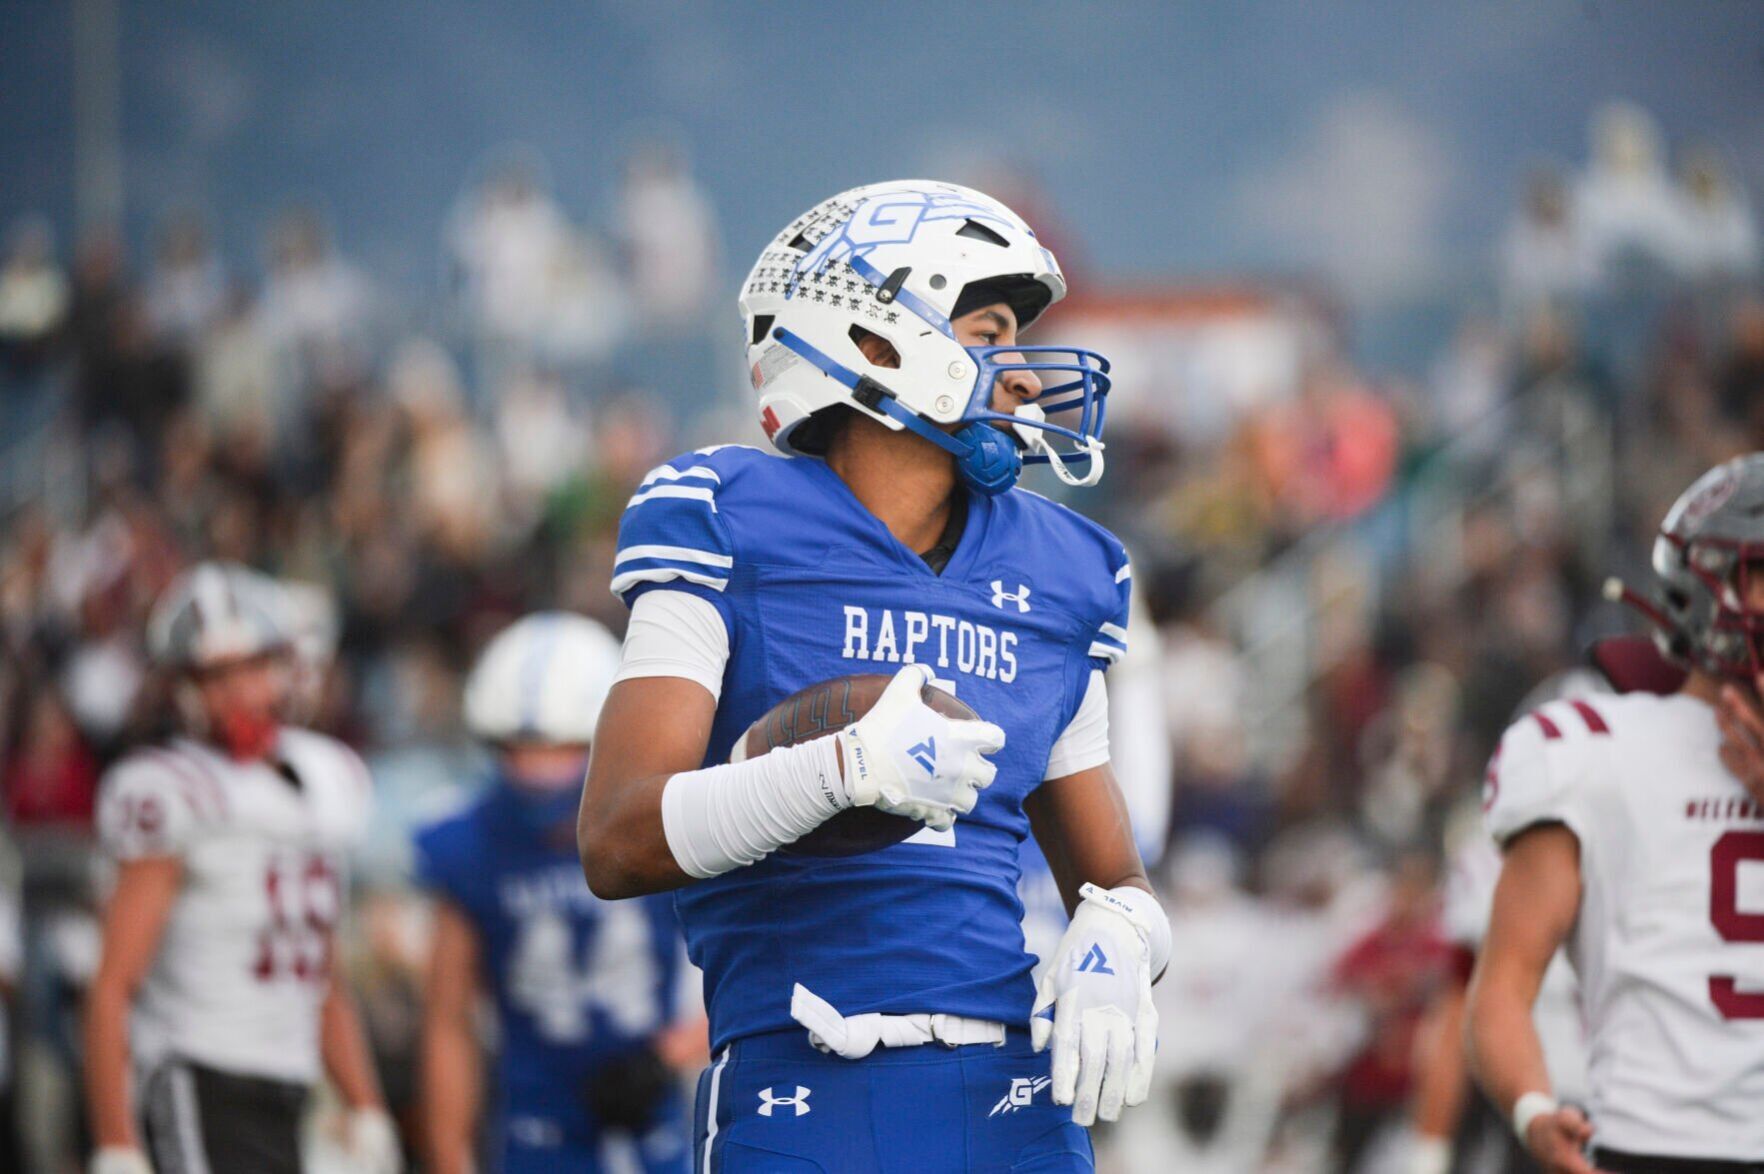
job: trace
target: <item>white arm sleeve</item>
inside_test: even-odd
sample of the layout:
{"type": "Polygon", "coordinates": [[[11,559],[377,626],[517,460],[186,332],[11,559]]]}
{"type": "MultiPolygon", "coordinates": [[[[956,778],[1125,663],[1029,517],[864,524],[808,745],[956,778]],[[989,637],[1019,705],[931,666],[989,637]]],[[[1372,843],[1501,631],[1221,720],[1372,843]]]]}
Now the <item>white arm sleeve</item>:
{"type": "Polygon", "coordinates": [[[826,736],[795,746],[780,747],[753,759],[674,774],[664,784],[661,801],[663,829],[669,849],[683,871],[700,880],[756,863],[775,850],[802,837],[852,803],[841,777],[840,753],[836,737],[826,736]]]}
{"type": "Polygon", "coordinates": [[[1043,780],[1063,777],[1110,762],[1108,708],[1108,695],[1102,671],[1093,669],[1083,698],[1077,711],[1052,748],[1043,780]]]}
{"type": "Polygon", "coordinates": [[[614,682],[644,677],[680,677],[700,683],[717,700],[730,653],[729,635],[720,613],[712,603],[689,592],[655,589],[640,595],[633,607],[623,647],[620,667],[614,682]]]}

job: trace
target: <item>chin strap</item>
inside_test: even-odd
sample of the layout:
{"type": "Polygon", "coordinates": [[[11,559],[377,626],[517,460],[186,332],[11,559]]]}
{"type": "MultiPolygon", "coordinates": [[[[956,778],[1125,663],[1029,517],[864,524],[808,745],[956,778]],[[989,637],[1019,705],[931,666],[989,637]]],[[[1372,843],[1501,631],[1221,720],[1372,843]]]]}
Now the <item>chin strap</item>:
{"type": "MultiPolygon", "coordinates": [[[[772,332],[775,339],[834,379],[850,388],[856,401],[869,410],[885,414],[919,436],[954,455],[964,485],[990,497],[1013,487],[1022,470],[1022,456],[1015,441],[1001,430],[985,423],[970,423],[952,435],[900,403],[896,394],[875,380],[857,373],[781,326],[772,332]]],[[[1063,480],[1068,478],[1054,458],[1050,460],[1063,480]]],[[[1092,484],[1094,480],[1082,482],[1069,481],[1073,484],[1092,484]]]]}

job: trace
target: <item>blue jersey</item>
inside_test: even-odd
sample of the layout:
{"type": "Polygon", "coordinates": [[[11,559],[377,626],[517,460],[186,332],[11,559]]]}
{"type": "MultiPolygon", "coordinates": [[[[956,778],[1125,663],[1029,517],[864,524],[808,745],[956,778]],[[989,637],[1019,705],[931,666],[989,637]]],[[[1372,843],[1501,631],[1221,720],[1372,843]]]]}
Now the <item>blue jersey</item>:
{"type": "Polygon", "coordinates": [[[534,824],[527,801],[499,783],[464,810],[421,831],[415,840],[419,882],[460,909],[478,932],[483,986],[494,998],[501,1030],[499,1089],[505,1115],[537,1114],[551,1121],[574,1122],[582,1116],[583,1084],[604,1061],[626,1055],[670,1020],[679,967],[677,928],[666,897],[603,903],[588,890],[568,825],[546,829],[534,824]]]}
{"type": "Polygon", "coordinates": [[[939,1012],[1025,1025],[1033,1002],[1017,892],[1019,848],[1029,833],[1023,800],[1043,780],[1052,745],[1076,712],[1093,668],[1105,667],[1123,653],[1130,579],[1124,550],[1110,533],[1071,511],[1023,489],[992,497],[973,494],[959,543],[940,575],[896,539],[824,462],[727,445],[691,453],[653,471],[633,496],[622,519],[613,587],[629,606],[648,589],[686,590],[713,603],[727,626],[731,650],[705,764],[724,763],[737,736],[779,700],[809,685],[852,673],[892,673],[901,663],[922,662],[963,701],[1007,732],[995,782],[948,833],[922,830],[906,841],[868,854],[834,859],[782,851],[755,865],[678,889],[675,900],[692,959],[704,970],[713,1044],[794,1026],[788,1010],[793,983],[801,983],[845,1014],[939,1012]]]}

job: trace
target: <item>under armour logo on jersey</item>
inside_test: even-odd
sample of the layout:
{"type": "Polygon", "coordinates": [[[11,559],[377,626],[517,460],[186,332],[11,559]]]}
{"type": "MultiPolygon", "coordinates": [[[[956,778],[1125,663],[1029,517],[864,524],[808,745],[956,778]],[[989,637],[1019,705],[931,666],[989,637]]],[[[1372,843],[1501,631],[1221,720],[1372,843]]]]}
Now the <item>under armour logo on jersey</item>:
{"type": "Polygon", "coordinates": [[[1098,944],[1093,944],[1090,950],[1078,964],[1077,971],[1112,975],[1116,972],[1109,966],[1106,957],[1098,944]]]}
{"type": "Polygon", "coordinates": [[[936,750],[934,738],[928,738],[908,749],[908,755],[928,773],[935,773],[936,750]]]}
{"type": "Polygon", "coordinates": [[[1035,1095],[1047,1087],[1051,1082],[1051,1078],[1046,1075],[1032,1078],[1020,1077],[1012,1079],[1009,1090],[993,1107],[987,1116],[992,1117],[1003,1113],[1014,1112],[1030,1105],[1035,1095]]]}
{"type": "Polygon", "coordinates": [[[1004,590],[1004,580],[993,580],[991,585],[993,590],[992,605],[1002,609],[1007,601],[1014,603],[1020,613],[1027,613],[1030,609],[1029,599],[1030,589],[1027,585],[1019,584],[1015,593],[1004,590]]]}
{"type": "Polygon", "coordinates": [[[809,1087],[797,1085],[794,1096],[782,1097],[775,1096],[771,1086],[759,1091],[759,1097],[762,1102],[757,1111],[760,1115],[771,1117],[776,1106],[790,1106],[797,1118],[807,1114],[811,1111],[807,1101],[812,1091],[809,1087]]]}

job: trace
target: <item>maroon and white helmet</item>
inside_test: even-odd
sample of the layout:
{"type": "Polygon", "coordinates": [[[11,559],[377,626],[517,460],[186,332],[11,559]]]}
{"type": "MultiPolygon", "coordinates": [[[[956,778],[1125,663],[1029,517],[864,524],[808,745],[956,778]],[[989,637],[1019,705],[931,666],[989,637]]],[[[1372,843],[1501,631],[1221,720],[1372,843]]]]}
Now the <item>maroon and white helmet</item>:
{"type": "Polygon", "coordinates": [[[1656,647],[1675,664],[1724,677],[1749,681],[1764,670],[1764,610],[1751,608],[1747,600],[1752,577],[1764,573],[1764,452],[1734,458],[1706,472],[1675,501],[1662,523],[1652,551],[1652,566],[1659,583],[1658,597],[1650,598],[1613,577],[1605,583],[1605,597],[1632,605],[1653,623],[1656,647]]]}
{"type": "Polygon", "coordinates": [[[184,573],[165,590],[155,605],[148,627],[149,652],[159,664],[178,671],[196,671],[216,665],[289,649],[289,636],[265,587],[265,578],[244,566],[219,562],[204,562],[184,573]]]}

